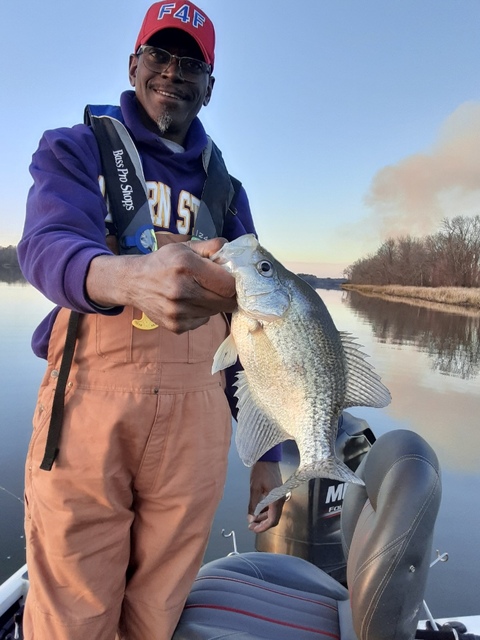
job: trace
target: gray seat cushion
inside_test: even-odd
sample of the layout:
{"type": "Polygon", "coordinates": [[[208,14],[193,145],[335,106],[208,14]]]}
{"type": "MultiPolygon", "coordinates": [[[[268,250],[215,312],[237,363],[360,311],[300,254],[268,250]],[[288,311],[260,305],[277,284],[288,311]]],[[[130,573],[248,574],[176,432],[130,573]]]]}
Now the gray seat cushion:
{"type": "Polygon", "coordinates": [[[323,637],[330,639],[340,637],[356,640],[351,624],[351,616],[347,590],[331,577],[310,563],[292,556],[257,552],[252,552],[219,559],[204,566],[200,571],[187,602],[173,640],[209,640],[225,638],[232,640],[262,639],[289,640],[310,640],[323,637]]]}

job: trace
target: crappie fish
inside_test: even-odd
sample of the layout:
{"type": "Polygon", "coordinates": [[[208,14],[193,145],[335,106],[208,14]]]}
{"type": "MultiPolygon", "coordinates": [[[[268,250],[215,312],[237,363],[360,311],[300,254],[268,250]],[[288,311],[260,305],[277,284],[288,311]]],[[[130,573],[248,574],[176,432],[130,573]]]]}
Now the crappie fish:
{"type": "Polygon", "coordinates": [[[295,439],[300,455],[299,467],[283,485],[271,491],[256,507],[255,515],[302,483],[319,476],[343,481],[364,484],[334,453],[339,417],[344,408],[355,406],[385,407],[391,400],[390,394],[351,336],[338,330],[318,293],[303,280],[288,270],[260,245],[254,235],[248,234],[224,245],[212,258],[235,277],[238,307],[232,316],[231,333],[215,353],[212,370],[213,374],[235,363],[238,356],[243,368],[236,380],[238,407],[236,445],[244,465],[251,466],[268,450],[287,439],[295,439]]]}

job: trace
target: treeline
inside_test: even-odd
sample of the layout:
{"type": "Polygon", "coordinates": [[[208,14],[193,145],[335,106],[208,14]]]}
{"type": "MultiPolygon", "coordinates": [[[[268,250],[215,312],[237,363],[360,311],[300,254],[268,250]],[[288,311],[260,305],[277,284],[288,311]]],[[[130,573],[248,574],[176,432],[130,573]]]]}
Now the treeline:
{"type": "Polygon", "coordinates": [[[429,287],[447,286],[452,287],[480,287],[480,215],[472,217],[457,216],[452,219],[444,219],[440,231],[434,234],[420,238],[413,237],[409,235],[397,238],[389,238],[380,247],[377,252],[357,261],[345,269],[344,273],[349,282],[353,284],[399,285],[429,287]]]}
{"type": "Polygon", "coordinates": [[[11,283],[13,283],[25,280],[18,262],[17,251],[15,246],[10,245],[6,247],[0,247],[0,281],[11,283]]]}
{"type": "Polygon", "coordinates": [[[7,247],[0,247],[0,266],[13,267],[18,267],[17,251],[15,246],[10,245],[7,247]]]}
{"type": "Polygon", "coordinates": [[[344,279],[326,277],[328,278],[320,278],[312,274],[297,273],[297,275],[305,281],[312,287],[316,289],[339,289],[343,283],[347,281],[344,279]]]}

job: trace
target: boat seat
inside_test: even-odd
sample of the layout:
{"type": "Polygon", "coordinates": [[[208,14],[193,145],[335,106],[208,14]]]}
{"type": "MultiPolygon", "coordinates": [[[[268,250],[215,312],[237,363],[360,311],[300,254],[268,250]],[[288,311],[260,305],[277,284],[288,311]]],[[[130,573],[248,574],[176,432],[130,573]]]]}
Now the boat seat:
{"type": "Polygon", "coordinates": [[[341,519],[342,539],[346,552],[348,590],[319,568],[302,559],[288,555],[256,552],[233,555],[210,562],[200,569],[172,640],[311,640],[321,638],[328,640],[409,640],[414,637],[422,605],[431,555],[433,531],[441,498],[441,484],[438,460],[430,445],[415,432],[404,430],[395,430],[382,435],[373,445],[357,471],[366,486],[349,485],[345,495],[341,519]]]}

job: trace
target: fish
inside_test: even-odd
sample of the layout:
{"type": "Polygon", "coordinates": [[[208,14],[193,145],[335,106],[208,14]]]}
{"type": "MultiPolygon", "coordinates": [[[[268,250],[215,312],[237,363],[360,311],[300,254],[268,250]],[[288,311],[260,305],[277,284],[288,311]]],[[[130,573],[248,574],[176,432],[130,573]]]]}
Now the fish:
{"type": "Polygon", "coordinates": [[[238,413],[235,440],[239,455],[245,466],[251,466],[272,447],[290,439],[296,440],[300,458],[298,468],[282,485],[269,492],[256,506],[255,515],[308,480],[321,477],[359,484],[364,484],[334,453],[339,419],[343,409],[354,406],[385,407],[391,402],[391,396],[351,333],[339,331],[319,294],[304,280],[287,269],[260,245],[255,235],[247,234],[223,245],[210,259],[225,268],[235,279],[237,306],[231,317],[231,331],[213,356],[212,374],[227,368],[239,361],[242,368],[235,380],[238,413]]]}

